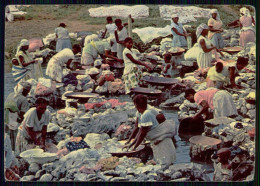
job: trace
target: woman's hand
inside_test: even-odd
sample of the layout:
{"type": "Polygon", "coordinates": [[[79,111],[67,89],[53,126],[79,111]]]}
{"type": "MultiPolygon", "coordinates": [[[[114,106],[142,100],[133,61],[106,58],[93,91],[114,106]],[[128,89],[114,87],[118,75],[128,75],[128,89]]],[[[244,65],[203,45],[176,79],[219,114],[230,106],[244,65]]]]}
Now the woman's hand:
{"type": "Polygon", "coordinates": [[[117,59],[118,62],[122,63],[125,62],[121,59],[117,59]]]}
{"type": "Polygon", "coordinates": [[[45,151],[46,150],[46,146],[42,144],[41,146],[40,144],[40,148],[44,150],[45,151]]]}
{"type": "Polygon", "coordinates": [[[156,140],[154,143],[154,145],[158,145],[161,141],[162,140],[156,140]]]}
{"type": "Polygon", "coordinates": [[[150,65],[144,64],[144,67],[146,67],[148,71],[152,69],[152,67],[150,65]]]}
{"type": "Polygon", "coordinates": [[[185,36],[186,37],[191,36],[191,34],[190,33],[186,33],[185,36]]]}

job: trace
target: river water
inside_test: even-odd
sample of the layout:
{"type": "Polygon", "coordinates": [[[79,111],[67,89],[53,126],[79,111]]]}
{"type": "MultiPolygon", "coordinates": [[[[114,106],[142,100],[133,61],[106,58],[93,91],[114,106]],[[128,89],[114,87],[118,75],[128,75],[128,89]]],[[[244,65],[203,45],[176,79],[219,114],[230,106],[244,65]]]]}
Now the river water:
{"type": "MultiPolygon", "coordinates": [[[[191,161],[190,154],[189,156],[190,145],[189,141],[186,139],[181,139],[178,134],[175,136],[176,144],[176,163],[190,163],[191,161]]],[[[15,85],[15,82],[11,73],[5,73],[4,99],[6,99],[9,94],[9,93],[13,92],[13,89],[15,85]]],[[[163,110],[163,112],[165,115],[167,119],[173,119],[178,127],[179,124],[177,112],[178,111],[170,110],[163,110]]],[[[212,164],[211,164],[204,162],[195,162],[201,164],[202,164],[207,171],[210,178],[212,181],[213,175],[213,169],[214,171],[212,164]]],[[[123,95],[119,97],[120,102],[121,101],[131,101],[130,97],[128,96],[123,95]]],[[[46,68],[43,68],[43,72],[45,75],[46,68]]]]}

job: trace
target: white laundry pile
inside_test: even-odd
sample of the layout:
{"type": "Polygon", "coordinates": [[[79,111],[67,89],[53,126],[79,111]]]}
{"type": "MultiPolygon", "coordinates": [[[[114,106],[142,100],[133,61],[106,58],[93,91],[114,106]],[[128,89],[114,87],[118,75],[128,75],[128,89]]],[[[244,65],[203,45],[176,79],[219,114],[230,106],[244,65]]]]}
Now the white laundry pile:
{"type": "Polygon", "coordinates": [[[153,39],[161,36],[163,37],[167,36],[171,34],[171,29],[170,25],[165,26],[167,27],[161,28],[163,27],[159,28],[149,27],[142,28],[138,29],[140,28],[135,28],[133,31],[133,32],[138,34],[138,35],[145,44],[152,41],[153,39]]]}
{"type": "Polygon", "coordinates": [[[183,6],[165,5],[161,5],[163,6],[159,6],[160,13],[160,17],[164,18],[168,18],[170,19],[172,14],[177,14],[179,17],[179,22],[183,24],[183,23],[194,22],[192,21],[197,21],[196,18],[202,17],[209,18],[210,16],[210,9],[206,9],[194,6],[183,6]]]}
{"type": "Polygon", "coordinates": [[[10,22],[14,20],[14,15],[22,15],[27,14],[27,12],[21,11],[20,12],[16,5],[9,5],[7,6],[6,7],[5,12],[5,16],[8,21],[10,22]]]}
{"type": "Polygon", "coordinates": [[[143,5],[128,6],[122,5],[114,5],[116,6],[112,6],[106,7],[102,6],[98,8],[90,8],[89,11],[91,17],[104,17],[111,16],[124,17],[128,17],[129,14],[131,14],[132,18],[137,18],[148,17],[149,15],[149,9],[147,6],[143,5]]]}

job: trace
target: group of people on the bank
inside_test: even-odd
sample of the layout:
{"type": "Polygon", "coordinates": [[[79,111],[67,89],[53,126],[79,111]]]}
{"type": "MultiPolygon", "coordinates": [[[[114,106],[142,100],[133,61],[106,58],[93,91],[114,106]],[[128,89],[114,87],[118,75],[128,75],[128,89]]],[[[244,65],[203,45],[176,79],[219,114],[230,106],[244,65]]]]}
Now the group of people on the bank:
{"type": "MultiPolygon", "coordinates": [[[[38,146],[44,148],[46,139],[47,127],[50,121],[50,113],[47,109],[48,101],[43,98],[38,98],[32,107],[26,98],[32,86],[26,81],[32,78],[36,80],[43,76],[41,65],[37,60],[33,60],[28,52],[29,44],[28,40],[22,39],[17,49],[16,57],[12,59],[13,67],[12,72],[17,83],[14,89],[14,92],[9,95],[5,102],[5,144],[6,170],[12,171],[15,175],[16,157],[22,152],[28,149],[38,146]]],[[[48,63],[46,73],[53,81],[62,82],[64,68],[71,68],[71,64],[76,54],[81,53],[81,64],[87,66],[94,66],[99,56],[104,62],[107,57],[124,64],[124,70],[122,78],[125,84],[125,90],[126,94],[130,93],[131,88],[139,87],[143,73],[140,67],[143,67],[149,70],[153,68],[153,65],[138,60],[136,53],[133,48],[134,43],[132,38],[128,36],[126,25],[120,19],[116,19],[114,24],[111,16],[107,18],[107,23],[105,31],[101,37],[104,38],[108,35],[106,39],[101,39],[97,37],[93,37],[89,40],[86,36],[83,49],[77,44],[72,46],[65,23],[61,23],[55,30],[57,39],[56,48],[57,54],[52,57],[48,63]]],[[[196,92],[193,88],[185,91],[185,98],[190,101],[201,105],[201,109],[194,117],[194,119],[203,115],[208,119],[210,109],[213,110],[214,117],[228,116],[234,118],[238,114],[230,93],[222,89],[224,84],[230,84],[236,89],[235,78],[242,69],[249,63],[246,59],[240,58],[233,64],[225,65],[221,61],[212,66],[212,52],[216,53],[216,60],[218,60],[218,51],[225,46],[220,32],[223,32],[221,19],[217,10],[213,9],[211,12],[212,17],[208,20],[208,25],[204,24],[199,25],[196,31],[197,40],[200,50],[197,58],[197,62],[202,74],[207,74],[207,86],[209,89],[196,92]]],[[[137,110],[135,127],[131,136],[126,144],[126,148],[134,150],[138,147],[145,138],[150,141],[153,151],[155,161],[166,166],[173,164],[176,158],[175,148],[172,139],[176,132],[173,121],[166,120],[163,114],[155,111],[154,108],[147,104],[147,97],[142,95],[137,95],[132,99],[137,110]],[[133,142],[130,140],[134,138],[133,142]]],[[[247,42],[255,41],[255,33],[252,24],[256,24],[248,9],[242,8],[240,11],[241,34],[240,32],[240,45],[244,48],[247,42]]],[[[172,17],[171,31],[173,35],[172,47],[187,47],[187,42],[186,37],[190,36],[180,22],[178,24],[178,15],[174,14],[172,17]]],[[[167,52],[164,56],[165,65],[163,69],[163,75],[169,78],[173,76],[174,65],[171,60],[171,55],[167,52]]],[[[99,67],[102,63],[98,62],[99,67]]]]}

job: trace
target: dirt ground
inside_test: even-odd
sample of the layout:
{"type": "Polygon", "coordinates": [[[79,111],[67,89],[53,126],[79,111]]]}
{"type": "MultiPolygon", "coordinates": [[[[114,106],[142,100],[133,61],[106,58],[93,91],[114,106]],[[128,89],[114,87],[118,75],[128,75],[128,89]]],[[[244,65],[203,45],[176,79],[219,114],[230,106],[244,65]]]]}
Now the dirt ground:
{"type": "Polygon", "coordinates": [[[34,19],[30,20],[16,20],[13,22],[5,22],[5,52],[9,52],[4,54],[10,57],[5,58],[5,71],[8,72],[12,69],[11,68],[10,62],[19,43],[22,39],[43,38],[47,36],[49,34],[54,33],[55,28],[61,23],[65,23],[69,32],[93,31],[97,31],[104,28],[106,26],[101,24],[99,25],[91,25],[86,22],[73,19],[76,15],[74,15],[67,18],[56,20],[47,16],[42,17],[39,21],[34,19]]]}
{"type": "Polygon", "coordinates": [[[54,29],[60,24],[58,23],[64,22],[67,26],[68,31],[71,32],[90,31],[103,29],[105,25],[89,25],[85,22],[77,20],[69,19],[65,19],[55,20],[48,18],[44,18],[41,20],[23,20],[11,22],[6,22],[5,25],[5,46],[6,48],[13,47],[17,46],[18,44],[21,39],[30,39],[34,38],[41,37],[41,38],[46,36],[49,34],[54,33],[54,29]]]}

